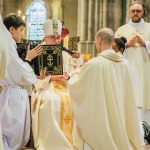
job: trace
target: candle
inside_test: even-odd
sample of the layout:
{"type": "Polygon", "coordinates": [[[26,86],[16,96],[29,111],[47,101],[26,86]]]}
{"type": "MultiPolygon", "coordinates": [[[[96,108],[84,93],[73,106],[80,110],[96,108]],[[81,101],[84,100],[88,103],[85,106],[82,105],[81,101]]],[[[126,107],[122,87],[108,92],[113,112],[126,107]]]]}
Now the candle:
{"type": "Polygon", "coordinates": [[[22,16],[22,18],[25,22],[25,16],[22,16]]]}
{"type": "Polygon", "coordinates": [[[18,10],[18,16],[21,16],[21,10],[18,10]]]}
{"type": "Polygon", "coordinates": [[[63,40],[63,46],[68,49],[68,47],[69,37],[67,36],[65,36],[63,40]]]}

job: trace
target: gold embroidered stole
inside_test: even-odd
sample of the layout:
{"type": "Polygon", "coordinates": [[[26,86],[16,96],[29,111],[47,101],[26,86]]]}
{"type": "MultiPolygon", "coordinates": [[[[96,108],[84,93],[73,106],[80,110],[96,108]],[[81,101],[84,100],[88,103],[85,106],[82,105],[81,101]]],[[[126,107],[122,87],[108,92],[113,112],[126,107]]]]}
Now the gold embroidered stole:
{"type": "Polygon", "coordinates": [[[60,118],[60,126],[66,137],[71,144],[73,143],[72,131],[73,129],[73,121],[74,121],[72,109],[70,99],[69,93],[67,88],[68,87],[64,85],[56,82],[53,82],[54,91],[60,96],[61,100],[60,118]]]}

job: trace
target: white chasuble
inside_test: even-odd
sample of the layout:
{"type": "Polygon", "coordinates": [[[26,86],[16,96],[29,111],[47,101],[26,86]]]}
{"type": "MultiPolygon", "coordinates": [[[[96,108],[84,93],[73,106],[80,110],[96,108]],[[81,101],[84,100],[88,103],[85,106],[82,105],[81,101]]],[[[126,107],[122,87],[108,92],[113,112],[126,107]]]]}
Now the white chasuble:
{"type": "Polygon", "coordinates": [[[128,40],[134,36],[137,35],[141,37],[145,42],[146,43],[146,47],[144,47],[140,46],[137,42],[135,45],[135,47],[128,47],[124,52],[124,56],[128,59],[130,63],[133,67],[135,73],[136,79],[136,93],[137,99],[136,103],[138,107],[150,108],[150,91],[149,93],[150,87],[150,79],[149,81],[150,73],[150,55],[149,57],[150,51],[150,24],[145,22],[143,20],[139,23],[134,23],[130,21],[129,22],[129,23],[119,28],[116,33],[116,37],[120,37],[123,36],[127,38],[127,40],[128,40]]]}
{"type": "Polygon", "coordinates": [[[35,85],[36,91],[36,92],[32,94],[32,105],[31,103],[32,111],[32,122],[33,134],[35,146],[38,150],[72,150],[72,144],[73,138],[72,140],[73,121],[73,117],[72,108],[70,102],[70,98],[68,92],[67,86],[60,84],[61,83],[51,82],[49,84],[49,78],[47,78],[42,81],[40,81],[35,85]]]}
{"type": "Polygon", "coordinates": [[[130,66],[127,60],[110,49],[100,53],[98,57],[88,61],[83,67],[80,72],[77,79],[70,83],[69,87],[70,91],[70,95],[73,109],[74,117],[80,129],[84,139],[87,144],[94,150],[142,150],[142,145],[140,140],[140,136],[137,115],[134,92],[131,74],[132,74],[130,66]]]}

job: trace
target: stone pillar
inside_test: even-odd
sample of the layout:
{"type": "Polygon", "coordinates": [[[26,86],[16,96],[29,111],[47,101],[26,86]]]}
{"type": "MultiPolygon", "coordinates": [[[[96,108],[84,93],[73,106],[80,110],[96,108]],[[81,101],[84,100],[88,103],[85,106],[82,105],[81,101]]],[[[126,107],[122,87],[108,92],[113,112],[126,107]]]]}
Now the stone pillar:
{"type": "Polygon", "coordinates": [[[100,0],[100,5],[99,10],[100,8],[99,15],[100,13],[99,18],[99,28],[100,30],[103,26],[103,0],[100,0]]]}
{"type": "Polygon", "coordinates": [[[98,33],[97,32],[99,29],[99,20],[100,16],[99,18],[100,14],[100,0],[95,0],[95,29],[94,33],[98,33]]]}
{"type": "Polygon", "coordinates": [[[59,18],[60,20],[64,20],[64,14],[63,9],[64,11],[62,2],[61,0],[60,7],[60,8],[59,12],[60,10],[59,14],[59,18]]]}
{"type": "Polygon", "coordinates": [[[80,41],[78,45],[78,50],[82,53],[86,53],[86,42],[85,42],[87,39],[87,34],[88,30],[87,29],[88,17],[87,13],[88,15],[88,0],[81,0],[81,8],[80,12],[81,16],[81,24],[80,25],[81,29],[80,32],[81,30],[80,37],[80,41]]]}
{"type": "Polygon", "coordinates": [[[86,53],[93,53],[93,49],[94,41],[93,43],[94,39],[94,26],[95,28],[94,23],[95,25],[94,19],[95,11],[94,10],[94,6],[95,0],[89,0],[88,9],[88,38],[86,50],[87,50],[86,53]]]}
{"type": "Polygon", "coordinates": [[[103,3],[103,27],[107,27],[107,22],[108,8],[108,4],[107,0],[104,0],[103,3]]]}
{"type": "Polygon", "coordinates": [[[89,7],[88,12],[88,41],[92,41],[93,39],[93,34],[94,28],[93,30],[94,26],[94,0],[89,0],[89,2],[88,9],[89,7]]]}
{"type": "Polygon", "coordinates": [[[115,32],[117,29],[121,24],[121,19],[122,15],[121,17],[122,11],[122,4],[121,0],[118,0],[114,2],[114,8],[112,14],[114,11],[114,21],[113,23],[114,29],[115,32]],[[117,7],[117,8],[116,9],[116,7],[117,7]]]}
{"type": "Polygon", "coordinates": [[[0,0],[0,13],[2,17],[3,14],[3,0],[0,0]]]}

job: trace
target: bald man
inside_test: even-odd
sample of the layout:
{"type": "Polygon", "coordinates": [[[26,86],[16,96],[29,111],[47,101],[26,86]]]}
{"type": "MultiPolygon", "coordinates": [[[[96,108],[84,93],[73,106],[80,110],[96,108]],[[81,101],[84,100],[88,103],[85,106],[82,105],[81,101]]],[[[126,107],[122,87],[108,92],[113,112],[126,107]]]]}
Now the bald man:
{"type": "Polygon", "coordinates": [[[72,100],[74,116],[80,129],[84,139],[86,143],[90,146],[92,150],[142,150],[142,145],[140,139],[139,128],[137,118],[135,101],[135,97],[132,82],[131,69],[128,61],[121,56],[114,52],[112,48],[111,49],[114,38],[114,33],[110,28],[105,28],[97,32],[96,37],[96,45],[98,53],[97,57],[87,62],[83,67],[76,81],[72,82],[70,85],[70,92],[72,100]]]}

